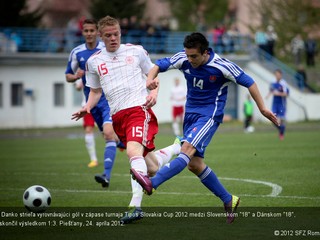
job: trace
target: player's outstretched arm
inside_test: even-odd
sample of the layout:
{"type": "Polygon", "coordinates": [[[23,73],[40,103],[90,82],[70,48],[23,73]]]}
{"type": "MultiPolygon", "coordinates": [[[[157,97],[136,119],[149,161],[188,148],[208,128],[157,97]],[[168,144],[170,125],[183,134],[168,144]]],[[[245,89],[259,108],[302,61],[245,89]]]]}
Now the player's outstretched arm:
{"type": "Polygon", "coordinates": [[[81,78],[82,78],[82,77],[85,73],[85,71],[80,69],[79,68],[75,74],[71,74],[69,73],[65,75],[67,83],[68,82],[74,82],[81,78]]]}
{"type": "Polygon", "coordinates": [[[88,112],[87,108],[86,107],[85,105],[83,108],[76,112],[72,114],[71,119],[72,120],[73,120],[77,121],[83,117],[88,113],[89,113],[90,113],[90,111],[88,112]]]}
{"type": "Polygon", "coordinates": [[[277,118],[270,110],[266,108],[262,97],[256,83],[255,83],[251,85],[248,90],[249,90],[250,94],[256,103],[262,115],[263,115],[273,123],[277,126],[279,126],[279,123],[277,118]]]}
{"type": "Polygon", "coordinates": [[[71,119],[77,121],[88,113],[90,113],[91,109],[96,106],[100,99],[102,93],[102,89],[100,88],[96,89],[90,88],[90,91],[88,100],[86,104],[83,108],[78,111],[74,113],[73,112],[71,119]]]}
{"type": "Polygon", "coordinates": [[[157,98],[159,90],[159,85],[160,87],[159,80],[160,79],[156,78],[153,80],[157,82],[157,88],[154,89],[149,91],[149,95],[146,98],[146,103],[144,105],[148,108],[150,108],[154,106],[157,102],[157,98]]]}
{"type": "Polygon", "coordinates": [[[146,87],[150,90],[156,89],[158,86],[158,80],[157,82],[156,78],[158,75],[160,68],[159,70],[159,66],[155,65],[154,66],[151,70],[150,70],[148,74],[147,79],[146,87]]]}

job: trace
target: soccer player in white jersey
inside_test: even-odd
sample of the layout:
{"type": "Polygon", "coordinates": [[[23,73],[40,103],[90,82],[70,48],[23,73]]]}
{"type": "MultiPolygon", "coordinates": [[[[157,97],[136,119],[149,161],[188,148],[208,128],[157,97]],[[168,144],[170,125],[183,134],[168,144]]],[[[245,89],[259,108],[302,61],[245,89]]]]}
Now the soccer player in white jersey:
{"type": "MultiPolygon", "coordinates": [[[[156,103],[158,91],[158,88],[148,92],[146,85],[146,75],[153,66],[147,51],[141,46],[137,46],[130,44],[121,44],[121,31],[119,23],[116,19],[109,16],[106,16],[99,21],[98,25],[101,38],[105,44],[105,48],[97,52],[88,59],[86,69],[86,73],[87,85],[90,89],[89,98],[85,107],[72,115],[74,120],[78,120],[91,110],[98,103],[103,91],[108,101],[112,118],[114,130],[121,141],[125,144],[128,157],[132,168],[145,174],[154,175],[157,170],[171,159],[174,154],[178,154],[181,148],[180,141],[176,141],[171,145],[155,152],[154,138],[158,131],[158,123],[156,117],[151,108],[156,103]]],[[[129,207],[131,207],[130,211],[121,220],[127,223],[139,219],[143,216],[141,208],[141,203],[143,194],[142,187],[135,181],[131,179],[133,195],[129,207]]]]}
{"type": "MultiPolygon", "coordinates": [[[[70,54],[65,74],[66,80],[68,82],[74,82],[79,79],[81,79],[84,87],[83,90],[86,100],[88,100],[90,89],[86,86],[85,65],[87,60],[90,56],[104,47],[104,44],[98,40],[98,34],[97,21],[94,19],[85,19],[83,23],[83,28],[82,33],[85,39],[85,43],[81,44],[73,49],[70,54]]],[[[112,125],[112,121],[109,112],[108,102],[102,95],[97,105],[90,111],[93,117],[106,142],[104,152],[104,173],[95,175],[95,180],[105,188],[109,186],[111,174],[116,156],[116,148],[119,143],[119,140],[115,134],[112,125]]],[[[91,167],[97,166],[98,162],[96,161],[91,161],[88,166],[91,167]]]]}
{"type": "Polygon", "coordinates": [[[174,82],[174,86],[171,90],[170,101],[171,99],[172,107],[172,118],[173,116],[172,127],[173,131],[176,136],[180,136],[181,135],[180,130],[180,124],[182,123],[183,119],[184,112],[184,108],[186,97],[186,91],[184,87],[180,84],[180,79],[175,77],[174,82]]]}
{"type": "Polygon", "coordinates": [[[209,47],[209,42],[202,33],[193,33],[185,37],[184,44],[184,51],[179,52],[173,56],[168,58],[163,58],[156,61],[155,65],[148,74],[147,87],[152,90],[157,87],[158,83],[154,80],[157,76],[159,72],[163,72],[172,69],[178,69],[184,74],[187,84],[187,98],[184,121],[184,135],[183,135],[181,152],[176,158],[159,170],[155,176],[151,178],[143,173],[133,168],[130,170],[132,175],[142,186],[147,194],[151,195],[154,190],[158,188],[161,184],[179,173],[187,166],[211,192],[220,198],[224,205],[227,215],[227,223],[233,223],[236,209],[240,201],[240,198],[229,193],[220,182],[211,168],[204,163],[204,154],[207,147],[223,119],[224,109],[226,103],[228,84],[232,82],[236,83],[248,88],[249,92],[263,115],[275,124],[279,126],[276,116],[266,108],[257,86],[253,79],[248,75],[237,65],[219,56],[209,47]]]}

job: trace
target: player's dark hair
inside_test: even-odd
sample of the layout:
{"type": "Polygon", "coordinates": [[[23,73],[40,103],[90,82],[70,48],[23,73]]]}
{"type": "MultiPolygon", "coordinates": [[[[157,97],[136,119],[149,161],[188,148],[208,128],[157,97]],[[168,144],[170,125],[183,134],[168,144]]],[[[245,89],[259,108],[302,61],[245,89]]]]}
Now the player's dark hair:
{"type": "Polygon", "coordinates": [[[98,28],[98,24],[97,20],[96,20],[92,18],[88,18],[83,21],[83,25],[86,24],[92,24],[96,25],[97,29],[98,28]]]}
{"type": "Polygon", "coordinates": [[[195,32],[188,35],[186,36],[183,44],[185,48],[195,48],[199,49],[201,54],[203,54],[209,47],[209,43],[205,36],[201,33],[197,32],[195,32]]]}
{"type": "Polygon", "coordinates": [[[281,74],[282,74],[282,70],[280,69],[276,69],[274,72],[276,73],[277,72],[281,74]]]}

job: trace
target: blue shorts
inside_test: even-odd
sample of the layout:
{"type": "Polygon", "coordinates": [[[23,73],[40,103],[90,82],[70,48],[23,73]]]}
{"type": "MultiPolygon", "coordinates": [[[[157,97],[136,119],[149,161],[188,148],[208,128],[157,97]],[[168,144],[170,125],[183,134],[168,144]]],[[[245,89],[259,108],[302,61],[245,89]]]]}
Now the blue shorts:
{"type": "Polygon", "coordinates": [[[273,104],[272,108],[272,112],[279,118],[284,119],[286,115],[286,107],[284,105],[274,104],[273,104]]]}
{"type": "Polygon", "coordinates": [[[196,148],[196,153],[193,155],[199,157],[204,158],[204,154],[207,147],[219,126],[221,124],[215,121],[212,118],[195,113],[186,113],[184,119],[183,130],[184,128],[184,136],[183,141],[186,141],[196,148]]]}
{"type": "Polygon", "coordinates": [[[112,119],[110,115],[110,109],[108,103],[104,97],[102,99],[101,97],[98,103],[95,107],[91,109],[91,113],[98,127],[101,132],[103,131],[103,125],[106,123],[112,123],[112,119]]]}

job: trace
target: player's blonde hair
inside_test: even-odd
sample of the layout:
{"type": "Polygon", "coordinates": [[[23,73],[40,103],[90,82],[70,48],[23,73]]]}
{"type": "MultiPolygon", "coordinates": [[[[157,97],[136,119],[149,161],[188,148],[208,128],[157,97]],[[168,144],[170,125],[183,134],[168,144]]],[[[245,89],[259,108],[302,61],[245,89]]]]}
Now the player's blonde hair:
{"type": "Polygon", "coordinates": [[[108,15],[108,16],[105,17],[99,20],[98,25],[98,30],[100,31],[106,26],[113,26],[118,25],[120,30],[120,25],[118,20],[108,15]]]}

